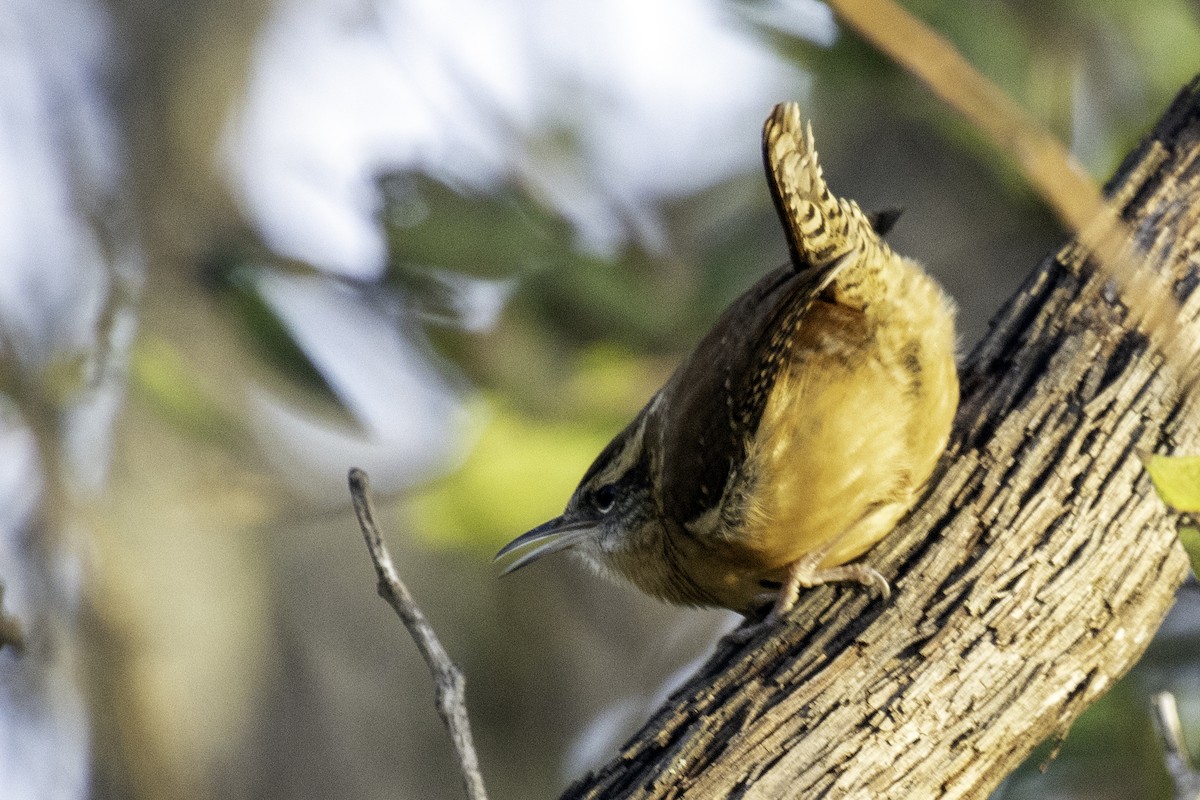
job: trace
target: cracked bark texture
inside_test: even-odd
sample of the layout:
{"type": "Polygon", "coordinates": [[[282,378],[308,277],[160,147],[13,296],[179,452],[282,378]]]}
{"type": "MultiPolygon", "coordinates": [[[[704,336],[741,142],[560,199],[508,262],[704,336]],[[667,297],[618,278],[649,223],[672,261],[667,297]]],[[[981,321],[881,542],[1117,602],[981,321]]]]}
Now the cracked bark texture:
{"type": "MultiPolygon", "coordinates": [[[[896,589],[890,603],[854,587],[824,586],[805,594],[789,622],[737,649],[723,648],[646,723],[615,760],[568,788],[566,798],[984,797],[1045,738],[1065,735],[1074,719],[1136,663],[1164,618],[1189,568],[1171,516],[1154,493],[1138,458],[1139,451],[1200,453],[1200,426],[1179,392],[1177,378],[1134,327],[1113,288],[1071,243],[1041,265],[1003,309],[962,369],[963,397],[951,444],[923,500],[903,524],[867,556],[896,589]]],[[[1183,337],[1200,339],[1200,83],[1187,86],[1153,131],[1124,163],[1107,190],[1149,255],[1146,267],[1163,271],[1179,302],[1183,337]]]]}

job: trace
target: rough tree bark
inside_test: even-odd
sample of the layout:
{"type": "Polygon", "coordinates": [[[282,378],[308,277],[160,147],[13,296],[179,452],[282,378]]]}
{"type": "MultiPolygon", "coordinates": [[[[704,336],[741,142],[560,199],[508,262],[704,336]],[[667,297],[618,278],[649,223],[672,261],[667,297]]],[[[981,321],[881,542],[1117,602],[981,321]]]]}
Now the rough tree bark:
{"type": "MultiPolygon", "coordinates": [[[[896,589],[890,603],[855,588],[824,587],[808,592],[788,624],[737,649],[722,649],[660,710],[614,761],[568,788],[565,797],[983,797],[1047,737],[1065,735],[1073,720],[1137,661],[1168,611],[1189,567],[1175,534],[1175,521],[1152,490],[1138,457],[1139,451],[1200,453],[1200,426],[1177,389],[1178,380],[1133,324],[1105,278],[1071,244],[1041,265],[998,317],[963,369],[963,396],[952,444],[925,497],[903,525],[867,556],[896,589]]],[[[1148,253],[1147,266],[1165,272],[1179,302],[1183,336],[1200,342],[1200,82],[1199,78],[1183,91],[1149,137],[1127,159],[1107,189],[1148,253]]]]}

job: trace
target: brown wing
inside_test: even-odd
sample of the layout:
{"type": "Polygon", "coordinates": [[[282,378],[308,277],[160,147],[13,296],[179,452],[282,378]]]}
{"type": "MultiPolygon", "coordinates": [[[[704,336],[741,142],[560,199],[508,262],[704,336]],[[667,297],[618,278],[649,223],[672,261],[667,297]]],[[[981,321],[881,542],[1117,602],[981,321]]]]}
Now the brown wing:
{"type": "Polygon", "coordinates": [[[862,255],[862,247],[884,246],[857,204],[833,197],[824,181],[809,126],[803,125],[796,103],[778,104],[763,126],[764,166],[774,202],[789,243],[792,263],[770,273],[730,305],[664,389],[665,396],[657,411],[663,456],[663,510],[676,519],[690,522],[718,504],[731,477],[738,475],[781,367],[791,358],[796,331],[806,311],[847,262],[862,255]]]}
{"type": "Polygon", "coordinates": [[[796,273],[789,264],[770,273],[730,305],[664,389],[664,396],[656,411],[661,423],[655,427],[661,432],[663,510],[672,518],[690,522],[719,503],[728,481],[741,467],[779,371],[791,354],[792,339],[801,317],[827,283],[828,275],[814,269],[796,273]]]}

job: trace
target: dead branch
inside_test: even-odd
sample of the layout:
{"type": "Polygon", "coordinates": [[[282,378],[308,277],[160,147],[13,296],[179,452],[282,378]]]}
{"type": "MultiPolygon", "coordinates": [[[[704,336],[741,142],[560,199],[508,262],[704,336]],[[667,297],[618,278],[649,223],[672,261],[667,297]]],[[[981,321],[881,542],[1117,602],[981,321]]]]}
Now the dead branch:
{"type": "Polygon", "coordinates": [[[1197,800],[1200,796],[1200,775],[1194,770],[1184,738],[1175,697],[1169,691],[1154,695],[1151,708],[1156,730],[1163,745],[1165,765],[1174,785],[1176,800],[1197,800]]]}
{"type": "Polygon", "coordinates": [[[446,652],[436,634],[399,576],[376,525],[369,495],[369,482],[365,472],[353,467],[349,473],[349,484],[353,505],[378,578],[378,592],[393,608],[410,633],[427,664],[434,681],[437,709],[450,734],[458,759],[467,795],[472,800],[486,800],[487,795],[472,738],[465,702],[465,677],[446,652]]]}

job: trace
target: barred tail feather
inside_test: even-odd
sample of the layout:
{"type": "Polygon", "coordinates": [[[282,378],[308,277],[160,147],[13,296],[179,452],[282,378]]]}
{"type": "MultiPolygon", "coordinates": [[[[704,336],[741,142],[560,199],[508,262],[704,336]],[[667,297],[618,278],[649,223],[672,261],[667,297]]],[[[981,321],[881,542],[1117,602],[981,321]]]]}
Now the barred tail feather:
{"type": "Polygon", "coordinates": [[[825,182],[815,147],[811,126],[802,121],[798,104],[789,102],[777,105],[764,125],[763,134],[764,162],[776,207],[788,239],[795,269],[828,268],[856,250],[858,258],[844,259],[843,263],[890,256],[890,250],[873,228],[869,219],[855,202],[833,196],[825,182]]]}

